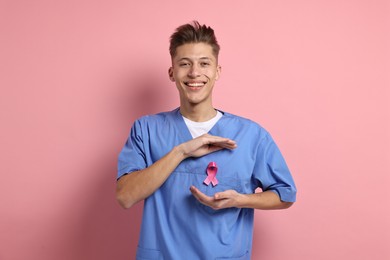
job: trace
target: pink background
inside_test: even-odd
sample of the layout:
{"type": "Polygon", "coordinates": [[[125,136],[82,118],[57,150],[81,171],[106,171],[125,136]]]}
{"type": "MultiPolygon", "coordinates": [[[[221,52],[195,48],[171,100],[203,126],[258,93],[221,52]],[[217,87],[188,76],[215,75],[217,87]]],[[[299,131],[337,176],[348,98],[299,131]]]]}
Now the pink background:
{"type": "Polygon", "coordinates": [[[390,259],[389,175],[390,171],[390,52],[390,1],[371,0],[227,1],[104,1],[0,0],[0,121],[1,125],[0,146],[0,260],[133,259],[137,243],[142,207],[141,203],[127,211],[121,209],[115,199],[116,160],[134,119],[144,114],[174,109],[178,104],[176,89],[166,76],[170,61],[168,50],[168,37],[177,26],[195,19],[214,27],[222,47],[220,60],[223,70],[215,90],[215,106],[220,109],[251,118],[269,130],[277,141],[294,175],[299,190],[298,201],[291,209],[284,211],[256,211],[253,259],[294,260],[390,259]]]}

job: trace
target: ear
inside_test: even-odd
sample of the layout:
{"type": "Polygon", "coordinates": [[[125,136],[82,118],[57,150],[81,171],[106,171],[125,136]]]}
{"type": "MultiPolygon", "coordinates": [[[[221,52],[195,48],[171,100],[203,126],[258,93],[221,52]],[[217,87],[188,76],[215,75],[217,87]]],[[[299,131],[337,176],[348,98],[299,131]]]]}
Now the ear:
{"type": "Polygon", "coordinates": [[[216,78],[217,81],[220,77],[221,71],[222,71],[222,67],[219,65],[217,65],[216,78]]]}
{"type": "Polygon", "coordinates": [[[172,82],[175,82],[175,80],[173,76],[173,67],[170,67],[168,71],[168,73],[169,77],[172,82]]]}

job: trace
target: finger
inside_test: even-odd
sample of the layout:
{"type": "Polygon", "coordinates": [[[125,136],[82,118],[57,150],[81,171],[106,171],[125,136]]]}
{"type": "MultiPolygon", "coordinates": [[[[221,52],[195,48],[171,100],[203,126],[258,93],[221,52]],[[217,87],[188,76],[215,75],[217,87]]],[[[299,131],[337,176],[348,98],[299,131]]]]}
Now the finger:
{"type": "Polygon", "coordinates": [[[218,136],[214,136],[207,134],[203,134],[205,135],[200,136],[200,138],[205,138],[206,140],[209,144],[214,143],[228,143],[233,144],[237,143],[235,141],[228,138],[218,136]]]}
{"type": "Polygon", "coordinates": [[[229,193],[226,191],[222,192],[219,192],[214,194],[214,199],[216,200],[220,200],[230,198],[229,193]]]}
{"type": "Polygon", "coordinates": [[[218,146],[223,148],[232,149],[236,148],[237,146],[237,145],[234,141],[230,140],[229,141],[223,142],[210,142],[209,145],[218,146]]]}
{"type": "Polygon", "coordinates": [[[215,200],[232,199],[238,195],[238,193],[234,190],[224,190],[226,191],[219,192],[214,194],[214,198],[215,200]]]}
{"type": "Polygon", "coordinates": [[[192,185],[190,188],[190,192],[195,196],[197,197],[199,192],[200,192],[196,187],[192,185]]]}
{"type": "Polygon", "coordinates": [[[213,144],[213,145],[221,147],[225,149],[229,149],[231,150],[237,148],[237,145],[236,144],[224,143],[219,143],[217,144],[213,144]]]}
{"type": "Polygon", "coordinates": [[[194,186],[191,186],[190,189],[191,192],[198,200],[203,201],[208,201],[206,200],[211,199],[211,197],[209,197],[203,193],[198,189],[194,186]]]}
{"type": "Polygon", "coordinates": [[[202,204],[208,206],[212,208],[215,208],[216,201],[213,198],[206,195],[193,186],[190,189],[190,190],[195,198],[202,204]]]}
{"type": "Polygon", "coordinates": [[[211,143],[218,143],[222,144],[235,145],[236,143],[235,141],[227,138],[219,138],[215,139],[212,139],[208,141],[211,143]]]}

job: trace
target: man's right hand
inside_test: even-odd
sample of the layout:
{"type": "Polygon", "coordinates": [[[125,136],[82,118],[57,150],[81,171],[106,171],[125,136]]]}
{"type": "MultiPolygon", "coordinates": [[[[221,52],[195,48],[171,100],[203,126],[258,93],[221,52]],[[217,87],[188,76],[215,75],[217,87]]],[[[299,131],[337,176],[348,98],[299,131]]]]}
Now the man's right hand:
{"type": "Polygon", "coordinates": [[[224,149],[234,149],[238,146],[235,141],[230,139],[217,136],[209,135],[210,134],[205,134],[182,144],[177,147],[183,152],[184,158],[193,157],[200,157],[219,150],[224,149]]]}

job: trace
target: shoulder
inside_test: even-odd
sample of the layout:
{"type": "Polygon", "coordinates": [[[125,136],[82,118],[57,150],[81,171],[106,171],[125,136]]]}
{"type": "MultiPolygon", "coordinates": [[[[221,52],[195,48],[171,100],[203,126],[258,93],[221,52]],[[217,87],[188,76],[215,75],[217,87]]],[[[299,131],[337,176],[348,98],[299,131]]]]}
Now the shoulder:
{"type": "Polygon", "coordinates": [[[221,111],[223,113],[225,120],[227,120],[229,124],[234,124],[236,128],[237,127],[238,127],[243,130],[252,132],[258,134],[262,136],[268,136],[269,134],[268,132],[263,126],[256,122],[250,119],[227,112],[221,111]]]}

